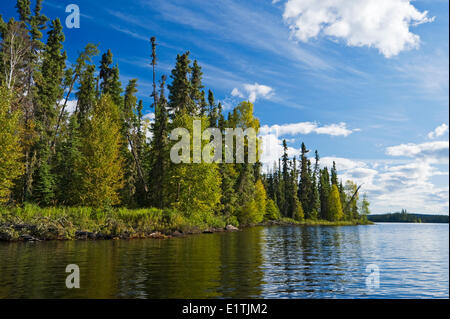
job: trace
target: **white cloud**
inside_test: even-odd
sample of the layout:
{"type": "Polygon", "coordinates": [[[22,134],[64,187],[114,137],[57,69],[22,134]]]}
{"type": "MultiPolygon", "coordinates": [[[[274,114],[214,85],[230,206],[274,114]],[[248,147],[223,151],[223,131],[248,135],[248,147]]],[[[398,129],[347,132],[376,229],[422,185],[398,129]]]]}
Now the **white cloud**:
{"type": "Polygon", "coordinates": [[[449,141],[435,141],[419,144],[411,143],[388,147],[386,150],[386,154],[393,156],[423,158],[437,160],[448,160],[449,152],[449,141]]]}
{"type": "Polygon", "coordinates": [[[155,113],[151,112],[147,113],[143,116],[144,121],[145,120],[150,120],[148,121],[153,122],[155,118],[155,113]]]}
{"type": "Polygon", "coordinates": [[[253,84],[244,84],[242,89],[246,92],[245,96],[238,88],[234,88],[231,93],[232,96],[237,97],[243,98],[247,97],[248,101],[252,102],[250,103],[255,103],[256,100],[261,98],[266,99],[270,98],[273,94],[273,88],[270,87],[265,85],[261,85],[257,83],[253,84]]]}
{"type": "Polygon", "coordinates": [[[439,171],[435,166],[434,160],[422,159],[411,159],[398,162],[399,161],[372,160],[366,161],[335,157],[325,157],[321,159],[321,167],[331,167],[333,162],[336,162],[339,179],[345,183],[348,180],[352,180],[358,185],[362,185],[361,189],[361,193],[366,193],[371,203],[371,208],[373,213],[382,213],[398,211],[404,208],[411,212],[444,214],[449,212],[449,204],[448,187],[439,187],[434,184],[431,179],[433,176],[448,175],[448,170],[445,172],[439,171]]]}
{"type": "Polygon", "coordinates": [[[333,164],[333,162],[335,162],[337,167],[340,170],[350,170],[363,167],[364,169],[367,165],[362,161],[357,161],[345,158],[337,157],[322,157],[320,161],[322,167],[326,167],[331,168],[333,164]]]}
{"type": "Polygon", "coordinates": [[[433,131],[428,134],[428,138],[431,139],[433,139],[439,137],[443,135],[447,132],[449,128],[447,124],[443,123],[445,124],[443,124],[439,126],[433,131]]]}
{"type": "MultiPolygon", "coordinates": [[[[266,135],[262,135],[260,136],[262,143],[262,154],[260,160],[264,165],[266,170],[272,166],[274,162],[278,162],[278,160],[283,154],[284,150],[283,152],[282,139],[274,134],[268,134],[266,135]]],[[[288,147],[288,153],[289,157],[297,156],[300,154],[300,150],[292,147],[288,147]]]]}
{"type": "Polygon", "coordinates": [[[151,128],[151,124],[154,122],[155,118],[155,113],[151,112],[144,114],[143,119],[142,127],[141,128],[145,135],[148,142],[150,142],[153,137],[153,135],[150,129],[151,128]]]}
{"type": "Polygon", "coordinates": [[[271,133],[281,135],[286,135],[309,134],[314,133],[319,134],[335,136],[342,136],[346,137],[354,132],[359,131],[358,129],[351,130],[346,127],[346,123],[342,122],[337,124],[333,124],[322,126],[314,122],[301,122],[297,123],[278,125],[273,125],[271,126],[265,125],[260,128],[260,134],[267,134],[271,133]]]}
{"type": "MultiPolygon", "coordinates": [[[[73,114],[75,112],[77,104],[77,100],[68,100],[64,111],[68,113],[69,114],[73,114]]],[[[59,105],[62,107],[64,104],[65,100],[63,100],[59,102],[59,105]]]]}
{"type": "MultiPolygon", "coordinates": [[[[285,139],[292,142],[292,139],[287,139],[284,137],[288,135],[293,136],[301,134],[305,135],[314,133],[319,134],[324,134],[334,136],[347,136],[353,132],[353,131],[347,128],[345,123],[333,124],[325,126],[320,126],[316,123],[310,122],[301,122],[292,124],[274,125],[272,126],[264,125],[260,128],[259,132],[262,143],[262,151],[261,162],[265,165],[265,169],[267,169],[282,156],[283,150],[282,141],[285,139]]],[[[297,156],[300,154],[300,150],[289,146],[288,151],[289,157],[297,156]]]]}
{"type": "Polygon", "coordinates": [[[238,90],[240,89],[234,88],[231,93],[232,96],[237,97],[244,98],[244,95],[238,90]]]}
{"type": "Polygon", "coordinates": [[[345,40],[348,46],[362,46],[375,47],[387,58],[394,56],[405,50],[418,47],[420,43],[419,36],[411,32],[409,28],[423,23],[432,22],[435,18],[428,18],[428,11],[420,12],[407,0],[314,0],[288,0],[285,5],[283,18],[290,28],[293,36],[297,39],[304,42],[322,35],[345,40]]]}

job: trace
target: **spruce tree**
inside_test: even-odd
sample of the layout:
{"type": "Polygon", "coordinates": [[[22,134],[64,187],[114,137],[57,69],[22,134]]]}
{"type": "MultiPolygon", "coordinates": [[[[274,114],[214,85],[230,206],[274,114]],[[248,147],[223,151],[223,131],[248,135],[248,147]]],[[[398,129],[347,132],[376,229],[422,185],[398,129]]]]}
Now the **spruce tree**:
{"type": "Polygon", "coordinates": [[[30,20],[31,11],[30,7],[31,5],[31,1],[29,0],[17,0],[16,7],[17,10],[19,14],[20,20],[24,22],[29,22],[30,20]]]}
{"type": "Polygon", "coordinates": [[[202,115],[204,115],[206,105],[205,100],[204,92],[202,90],[204,87],[202,83],[202,78],[203,74],[201,68],[198,64],[197,60],[194,60],[193,64],[191,68],[191,76],[190,80],[191,84],[190,94],[190,98],[194,103],[196,107],[195,111],[198,111],[202,115]]]}
{"type": "Polygon", "coordinates": [[[190,63],[189,56],[189,52],[177,56],[175,68],[172,70],[171,75],[172,83],[168,85],[169,93],[169,102],[168,107],[170,111],[172,111],[173,116],[180,112],[184,112],[193,115],[195,111],[195,104],[191,97],[192,87],[192,83],[189,77],[191,73],[190,63]]]}
{"type": "Polygon", "coordinates": [[[80,127],[77,114],[73,114],[70,118],[68,128],[62,141],[57,148],[57,158],[56,171],[58,172],[57,179],[56,195],[58,203],[63,205],[72,206],[79,205],[79,192],[81,185],[81,173],[80,169],[82,165],[82,155],[81,151],[82,143],[80,127]]]}
{"type": "Polygon", "coordinates": [[[329,211],[328,205],[331,188],[329,174],[327,167],[326,167],[320,171],[319,192],[321,206],[320,204],[320,219],[324,219],[323,220],[327,219],[329,215],[328,211],[329,211]]]}
{"type": "Polygon", "coordinates": [[[100,66],[99,78],[101,81],[100,87],[101,91],[101,94],[110,96],[117,107],[122,108],[123,100],[121,96],[122,91],[122,85],[120,81],[119,74],[119,69],[117,65],[111,66],[113,62],[113,56],[112,51],[108,49],[106,53],[102,55],[100,66]]]}
{"type": "Polygon", "coordinates": [[[36,82],[37,93],[38,97],[37,118],[45,136],[51,137],[55,125],[58,112],[57,102],[62,99],[63,92],[62,83],[64,75],[65,61],[67,57],[65,52],[63,52],[63,43],[65,39],[59,19],[52,20],[51,28],[48,34],[48,39],[43,54],[43,60],[40,74],[36,82]]]}
{"type": "Polygon", "coordinates": [[[315,219],[319,217],[320,207],[319,181],[320,177],[320,168],[319,163],[320,159],[317,149],[315,152],[315,161],[314,168],[312,176],[312,182],[311,203],[311,214],[310,218],[315,219]]]}
{"type": "Polygon", "coordinates": [[[224,215],[229,224],[234,224],[237,220],[237,208],[238,195],[235,190],[236,186],[236,182],[238,174],[235,169],[233,164],[220,163],[222,164],[219,164],[222,181],[221,185],[222,191],[222,195],[221,202],[223,215],[224,215]]]}
{"type": "Polygon", "coordinates": [[[312,217],[311,213],[312,213],[310,205],[312,200],[312,190],[311,171],[308,163],[309,161],[306,155],[309,151],[303,142],[301,147],[300,176],[299,189],[298,196],[304,210],[306,220],[312,217]]]}
{"type": "Polygon", "coordinates": [[[216,106],[215,101],[213,93],[210,89],[208,92],[208,100],[209,110],[208,114],[210,121],[210,127],[219,127],[220,129],[220,126],[218,122],[219,117],[217,105],[216,106]]]}
{"type": "Polygon", "coordinates": [[[150,157],[150,175],[148,179],[150,182],[150,191],[149,189],[150,203],[152,206],[161,208],[166,207],[167,201],[167,177],[169,162],[168,163],[169,153],[169,143],[168,139],[169,135],[169,124],[168,119],[169,115],[167,109],[168,104],[164,93],[166,77],[163,75],[160,85],[160,95],[156,109],[155,120],[151,127],[152,137],[150,157]]]}
{"type": "Polygon", "coordinates": [[[52,21],[51,28],[48,34],[48,38],[43,53],[43,58],[41,70],[36,79],[37,99],[36,116],[40,138],[36,146],[38,162],[37,167],[33,174],[33,198],[41,205],[48,206],[55,202],[55,189],[56,177],[52,169],[52,164],[53,160],[50,148],[51,141],[54,134],[57,118],[59,108],[57,102],[61,100],[63,93],[62,83],[64,75],[66,53],[62,51],[63,47],[64,35],[62,31],[62,26],[58,18],[52,21]]]}
{"type": "Polygon", "coordinates": [[[78,92],[76,93],[77,101],[77,108],[76,113],[78,117],[78,121],[81,127],[83,127],[89,115],[92,111],[95,105],[97,97],[96,86],[95,69],[95,65],[88,65],[84,71],[81,75],[80,80],[80,84],[78,92]]]}
{"type": "Polygon", "coordinates": [[[288,149],[286,140],[283,140],[283,144],[282,167],[282,172],[283,188],[284,200],[282,208],[282,212],[283,216],[288,217],[292,217],[292,215],[290,215],[291,210],[290,209],[290,205],[291,203],[289,195],[291,194],[290,190],[291,182],[289,171],[289,167],[288,152],[287,154],[288,149]]]}
{"type": "Polygon", "coordinates": [[[331,184],[334,185],[338,186],[338,181],[336,165],[335,161],[333,161],[333,165],[331,171],[331,184]]]}
{"type": "Polygon", "coordinates": [[[121,151],[122,157],[125,161],[124,166],[124,187],[121,191],[121,202],[128,207],[132,207],[136,206],[136,201],[135,197],[136,191],[136,187],[139,177],[143,179],[142,170],[140,172],[140,163],[135,146],[135,136],[136,132],[134,126],[136,114],[135,114],[137,102],[137,98],[135,94],[138,92],[137,85],[137,79],[131,79],[126,88],[124,98],[123,97],[124,103],[121,114],[122,134],[123,141],[121,151]]]}

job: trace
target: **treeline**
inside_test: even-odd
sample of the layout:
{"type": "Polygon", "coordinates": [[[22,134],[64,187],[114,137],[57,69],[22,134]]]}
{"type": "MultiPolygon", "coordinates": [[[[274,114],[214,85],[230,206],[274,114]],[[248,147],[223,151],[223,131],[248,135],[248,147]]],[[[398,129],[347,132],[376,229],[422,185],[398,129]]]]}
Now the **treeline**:
{"type": "Polygon", "coordinates": [[[435,215],[415,214],[409,213],[404,209],[400,212],[393,213],[374,215],[368,215],[368,219],[373,222],[390,222],[411,223],[449,223],[449,216],[445,215],[435,215]]]}
{"type": "Polygon", "coordinates": [[[263,174],[263,181],[268,194],[270,204],[279,208],[282,216],[299,220],[307,219],[312,220],[321,219],[319,220],[338,221],[343,220],[347,221],[365,219],[370,212],[368,199],[365,194],[360,200],[359,193],[359,187],[351,181],[347,181],[345,185],[339,180],[335,162],[330,170],[326,167],[320,169],[320,159],[318,151],[315,150],[314,165],[306,155],[310,152],[302,142],[299,165],[295,156],[291,161],[288,156],[288,149],[286,141],[283,141],[284,155],[268,174],[263,174]]]}
{"type": "Polygon", "coordinates": [[[151,93],[155,117],[152,124],[143,117],[144,102],[137,98],[138,79],[131,79],[123,90],[118,67],[110,50],[102,54],[98,66],[93,61],[100,53],[96,45],[88,44],[79,55],[74,65],[67,65],[67,56],[63,45],[64,39],[63,28],[58,18],[51,21],[41,13],[42,0],[37,0],[32,11],[30,0],[17,0],[17,7],[20,19],[5,22],[0,15],[1,50],[0,55],[0,203],[11,205],[33,203],[42,207],[66,206],[121,207],[135,208],[144,207],[168,208],[180,211],[188,217],[201,219],[220,218],[231,224],[248,224],[284,217],[297,219],[355,220],[368,213],[368,203],[365,198],[359,203],[356,185],[349,182],[344,186],[338,182],[336,167],[331,170],[331,179],[327,168],[319,169],[318,153],[313,169],[303,144],[299,168],[295,159],[289,160],[285,143],[285,153],[278,166],[269,174],[261,174],[261,163],[225,164],[219,163],[175,164],[170,161],[170,151],[175,142],[169,139],[172,128],[184,127],[193,135],[193,120],[201,120],[202,128],[215,127],[224,132],[225,128],[259,129],[259,120],[253,116],[253,103],[242,102],[225,117],[221,103],[216,102],[213,92],[204,88],[202,81],[202,70],[197,61],[191,61],[189,51],[178,55],[168,83],[165,75],[156,83],[155,70],[157,66],[156,39],[152,37],[152,46],[154,89],[151,93]],[[76,101],[74,109],[69,109],[72,100],[76,101]]]}

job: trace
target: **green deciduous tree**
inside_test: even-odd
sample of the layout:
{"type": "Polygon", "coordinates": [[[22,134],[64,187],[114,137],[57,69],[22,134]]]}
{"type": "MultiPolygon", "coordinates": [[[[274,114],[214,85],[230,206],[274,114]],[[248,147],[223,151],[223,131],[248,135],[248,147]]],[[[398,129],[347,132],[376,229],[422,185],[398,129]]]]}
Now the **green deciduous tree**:
{"type": "Polygon", "coordinates": [[[112,98],[108,96],[103,96],[96,105],[93,111],[92,117],[86,125],[83,134],[81,152],[82,150],[82,158],[80,162],[80,167],[76,168],[81,172],[81,185],[79,195],[80,202],[84,205],[99,207],[120,204],[119,190],[123,187],[123,165],[124,161],[121,155],[121,149],[123,141],[121,131],[120,114],[112,98]]]}
{"type": "Polygon", "coordinates": [[[2,86],[0,88],[0,204],[10,201],[10,195],[15,181],[23,172],[23,164],[21,160],[22,154],[20,139],[20,129],[19,122],[21,114],[19,110],[11,111],[12,93],[6,88],[2,86]]]}
{"type": "MultiPolygon", "coordinates": [[[[181,211],[189,216],[195,216],[204,220],[208,217],[220,210],[221,188],[221,178],[218,165],[217,163],[208,163],[204,162],[191,164],[193,162],[193,147],[194,129],[193,124],[195,120],[201,122],[201,133],[208,127],[209,122],[207,117],[196,117],[180,112],[174,119],[173,124],[175,127],[184,128],[189,131],[190,143],[190,152],[189,157],[191,163],[184,163],[182,162],[178,164],[171,162],[169,168],[168,177],[169,185],[167,195],[169,205],[181,211]]],[[[202,149],[209,141],[202,140],[202,149]]],[[[171,146],[178,142],[172,141],[171,146]]]]}

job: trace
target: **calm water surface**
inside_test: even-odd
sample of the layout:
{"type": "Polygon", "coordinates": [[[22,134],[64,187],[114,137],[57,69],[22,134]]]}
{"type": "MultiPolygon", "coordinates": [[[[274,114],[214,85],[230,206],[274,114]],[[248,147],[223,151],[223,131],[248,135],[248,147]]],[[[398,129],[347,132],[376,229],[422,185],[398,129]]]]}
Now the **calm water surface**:
{"type": "Polygon", "coordinates": [[[0,298],[226,298],[449,298],[449,224],[378,224],[369,226],[337,227],[261,227],[248,229],[240,232],[209,234],[162,240],[20,243],[0,243],[0,298]],[[77,264],[80,268],[81,288],[69,290],[65,285],[66,274],[65,269],[68,264],[77,264]],[[366,287],[367,270],[368,265],[376,265],[379,270],[379,287],[366,287]]]}

